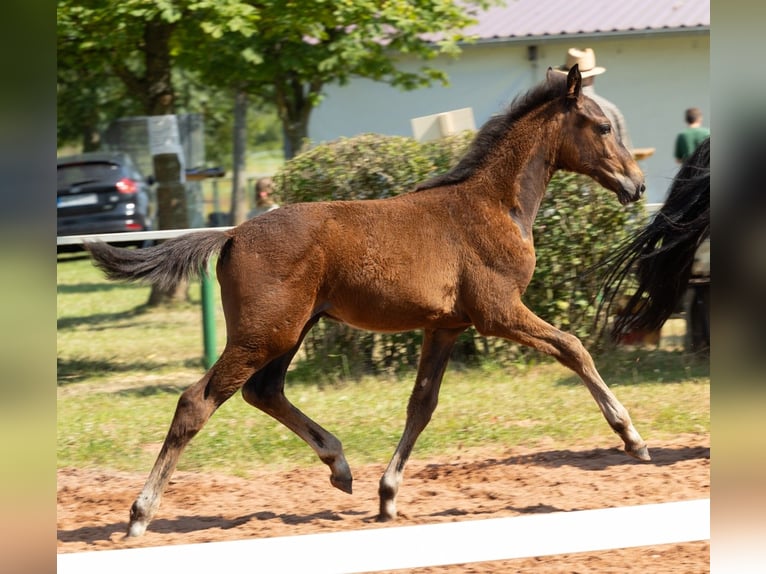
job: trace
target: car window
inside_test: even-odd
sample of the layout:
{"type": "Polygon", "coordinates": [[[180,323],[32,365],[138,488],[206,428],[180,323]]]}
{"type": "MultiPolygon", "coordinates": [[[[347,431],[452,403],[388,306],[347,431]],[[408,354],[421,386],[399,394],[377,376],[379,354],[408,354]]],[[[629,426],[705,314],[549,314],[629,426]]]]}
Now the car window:
{"type": "Polygon", "coordinates": [[[96,181],[112,181],[118,178],[120,170],[119,166],[104,162],[102,163],[72,164],[57,167],[58,188],[62,188],[81,183],[96,181]]]}

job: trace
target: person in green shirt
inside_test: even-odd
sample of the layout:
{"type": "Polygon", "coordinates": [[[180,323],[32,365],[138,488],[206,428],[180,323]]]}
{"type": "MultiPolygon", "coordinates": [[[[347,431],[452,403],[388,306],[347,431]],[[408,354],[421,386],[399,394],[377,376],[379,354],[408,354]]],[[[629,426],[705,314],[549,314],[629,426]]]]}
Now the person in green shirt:
{"type": "Polygon", "coordinates": [[[710,129],[702,126],[703,115],[699,108],[693,107],[685,110],[685,120],[687,124],[687,128],[677,135],[675,146],[675,157],[677,162],[681,163],[692,154],[699,145],[701,143],[710,136],[710,129]]]}

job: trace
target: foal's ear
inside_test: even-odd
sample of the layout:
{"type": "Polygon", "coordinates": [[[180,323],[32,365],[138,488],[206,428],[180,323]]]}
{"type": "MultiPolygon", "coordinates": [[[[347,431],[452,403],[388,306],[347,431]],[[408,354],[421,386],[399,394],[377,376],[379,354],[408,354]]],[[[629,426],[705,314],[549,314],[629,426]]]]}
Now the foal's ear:
{"type": "Polygon", "coordinates": [[[568,71],[567,82],[567,100],[573,103],[579,99],[581,91],[582,79],[578,64],[576,64],[568,71]]]}

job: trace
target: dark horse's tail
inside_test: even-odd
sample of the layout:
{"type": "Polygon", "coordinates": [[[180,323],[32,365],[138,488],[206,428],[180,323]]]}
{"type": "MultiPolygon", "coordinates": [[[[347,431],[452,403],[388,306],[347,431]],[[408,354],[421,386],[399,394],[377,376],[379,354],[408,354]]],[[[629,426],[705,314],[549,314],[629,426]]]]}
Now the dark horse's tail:
{"type": "Polygon", "coordinates": [[[697,248],[710,234],[710,141],[708,137],[683,164],[673,181],[665,203],[649,224],[630,239],[609,258],[602,286],[608,315],[616,295],[623,291],[623,284],[634,271],[638,285],[625,307],[629,312],[617,314],[611,330],[614,340],[633,330],[642,329],[652,330],[659,329],[675,310],[688,285],[697,248]]]}
{"type": "Polygon", "coordinates": [[[155,246],[134,250],[115,247],[103,242],[86,243],[85,247],[93,257],[96,266],[102,270],[109,279],[128,281],[143,281],[165,289],[171,288],[182,280],[199,277],[206,271],[207,263],[211,255],[219,252],[230,238],[230,234],[226,231],[211,230],[191,233],[169,240],[155,246]]]}

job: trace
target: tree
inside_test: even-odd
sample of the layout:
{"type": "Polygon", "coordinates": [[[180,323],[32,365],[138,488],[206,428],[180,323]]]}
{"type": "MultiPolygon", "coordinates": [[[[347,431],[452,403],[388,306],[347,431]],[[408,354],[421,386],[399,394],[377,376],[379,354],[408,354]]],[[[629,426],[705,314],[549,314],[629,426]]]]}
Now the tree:
{"type": "MultiPolygon", "coordinates": [[[[285,156],[288,160],[299,151],[307,137],[311,112],[321,99],[323,88],[333,82],[344,84],[353,76],[364,77],[409,89],[430,85],[434,81],[447,82],[446,74],[427,63],[440,54],[458,55],[462,29],[474,22],[465,10],[471,4],[445,0],[390,1],[348,0],[341,2],[299,3],[287,0],[264,0],[257,3],[258,31],[250,36],[238,28],[186,29],[185,44],[199,46],[204,58],[188,50],[183,57],[184,66],[198,71],[210,84],[228,89],[232,95],[235,135],[231,215],[233,224],[241,223],[246,217],[244,186],[241,180],[246,151],[241,143],[244,139],[244,100],[273,103],[282,125],[285,156]],[[418,71],[404,71],[397,66],[402,53],[418,59],[423,63],[418,71]]],[[[490,2],[482,0],[473,4],[485,6],[490,2]]]]}
{"type": "Polygon", "coordinates": [[[88,15],[63,0],[58,6],[57,63],[57,137],[59,146],[76,143],[86,152],[98,149],[103,128],[112,118],[141,113],[140,104],[134,99],[126,96],[126,90],[122,83],[112,74],[107,61],[100,56],[98,46],[89,37],[86,23],[88,15]]]}
{"type": "MultiPolygon", "coordinates": [[[[126,92],[138,103],[146,116],[174,114],[175,92],[172,77],[174,53],[186,48],[175,41],[176,32],[182,27],[198,28],[203,33],[228,28],[251,34],[256,13],[253,7],[238,0],[199,0],[162,0],[151,2],[143,0],[125,0],[121,2],[77,0],[60,0],[57,11],[59,48],[67,55],[65,72],[76,76],[79,70],[95,69],[102,72],[102,78],[112,74],[121,80],[126,92]]],[[[188,226],[185,187],[168,176],[178,169],[170,155],[156,156],[154,166],[158,181],[158,217],[162,229],[184,228],[188,226]]],[[[148,304],[155,305],[187,298],[186,285],[179,285],[164,291],[154,286],[148,304]]],[[[90,130],[95,119],[86,116],[81,122],[90,130]]]]}
{"type": "Polygon", "coordinates": [[[291,158],[299,151],[307,135],[311,112],[321,99],[323,88],[334,81],[342,85],[355,76],[373,79],[406,89],[422,88],[436,81],[447,83],[447,74],[427,64],[440,54],[459,55],[459,41],[466,40],[460,31],[474,22],[467,10],[472,6],[488,6],[488,0],[465,3],[452,0],[393,0],[389,1],[355,0],[303,3],[286,0],[264,0],[257,3],[259,25],[257,33],[247,36],[234,31],[206,35],[209,46],[205,51],[209,56],[196,62],[216,85],[228,85],[234,90],[246,89],[249,94],[274,103],[283,126],[286,159],[291,158]],[[402,54],[420,60],[422,64],[418,71],[405,71],[397,67],[402,54]]]}
{"type": "MultiPolygon", "coordinates": [[[[139,104],[145,115],[162,115],[174,113],[174,92],[171,77],[171,38],[181,16],[178,6],[160,3],[153,5],[136,1],[114,6],[109,3],[88,3],[88,5],[64,2],[60,3],[59,10],[71,18],[71,22],[66,19],[62,19],[69,27],[67,37],[77,44],[72,51],[76,54],[78,48],[89,57],[84,62],[92,60],[116,76],[139,104]]],[[[187,226],[185,189],[180,184],[174,185],[172,174],[178,171],[169,155],[154,157],[154,170],[158,178],[158,217],[161,229],[183,228],[187,226]]],[[[187,284],[180,284],[168,289],[152,288],[148,305],[156,305],[187,298],[187,284]]]]}
{"type": "MultiPolygon", "coordinates": [[[[311,113],[322,97],[323,88],[330,83],[346,84],[352,76],[365,77],[409,90],[448,80],[445,73],[428,64],[440,54],[458,55],[462,29],[475,22],[468,12],[472,6],[487,6],[491,0],[476,0],[472,3],[453,0],[341,0],[337,2],[297,2],[293,0],[263,0],[248,2],[240,0],[125,0],[119,3],[108,0],[59,0],[59,38],[66,38],[70,68],[91,63],[122,80],[126,96],[138,102],[146,115],[174,113],[175,95],[172,73],[174,64],[188,70],[213,88],[228,91],[235,106],[237,142],[233,164],[240,175],[246,154],[241,138],[247,101],[270,102],[276,107],[284,135],[286,158],[294,157],[307,137],[311,113]],[[398,66],[404,55],[422,63],[416,71],[405,71],[398,66]]],[[[243,187],[235,184],[232,202],[233,224],[244,220],[243,187]]],[[[178,227],[178,210],[159,214],[161,228],[178,227]]],[[[179,205],[184,199],[180,189],[166,191],[165,205],[179,205]]]]}

